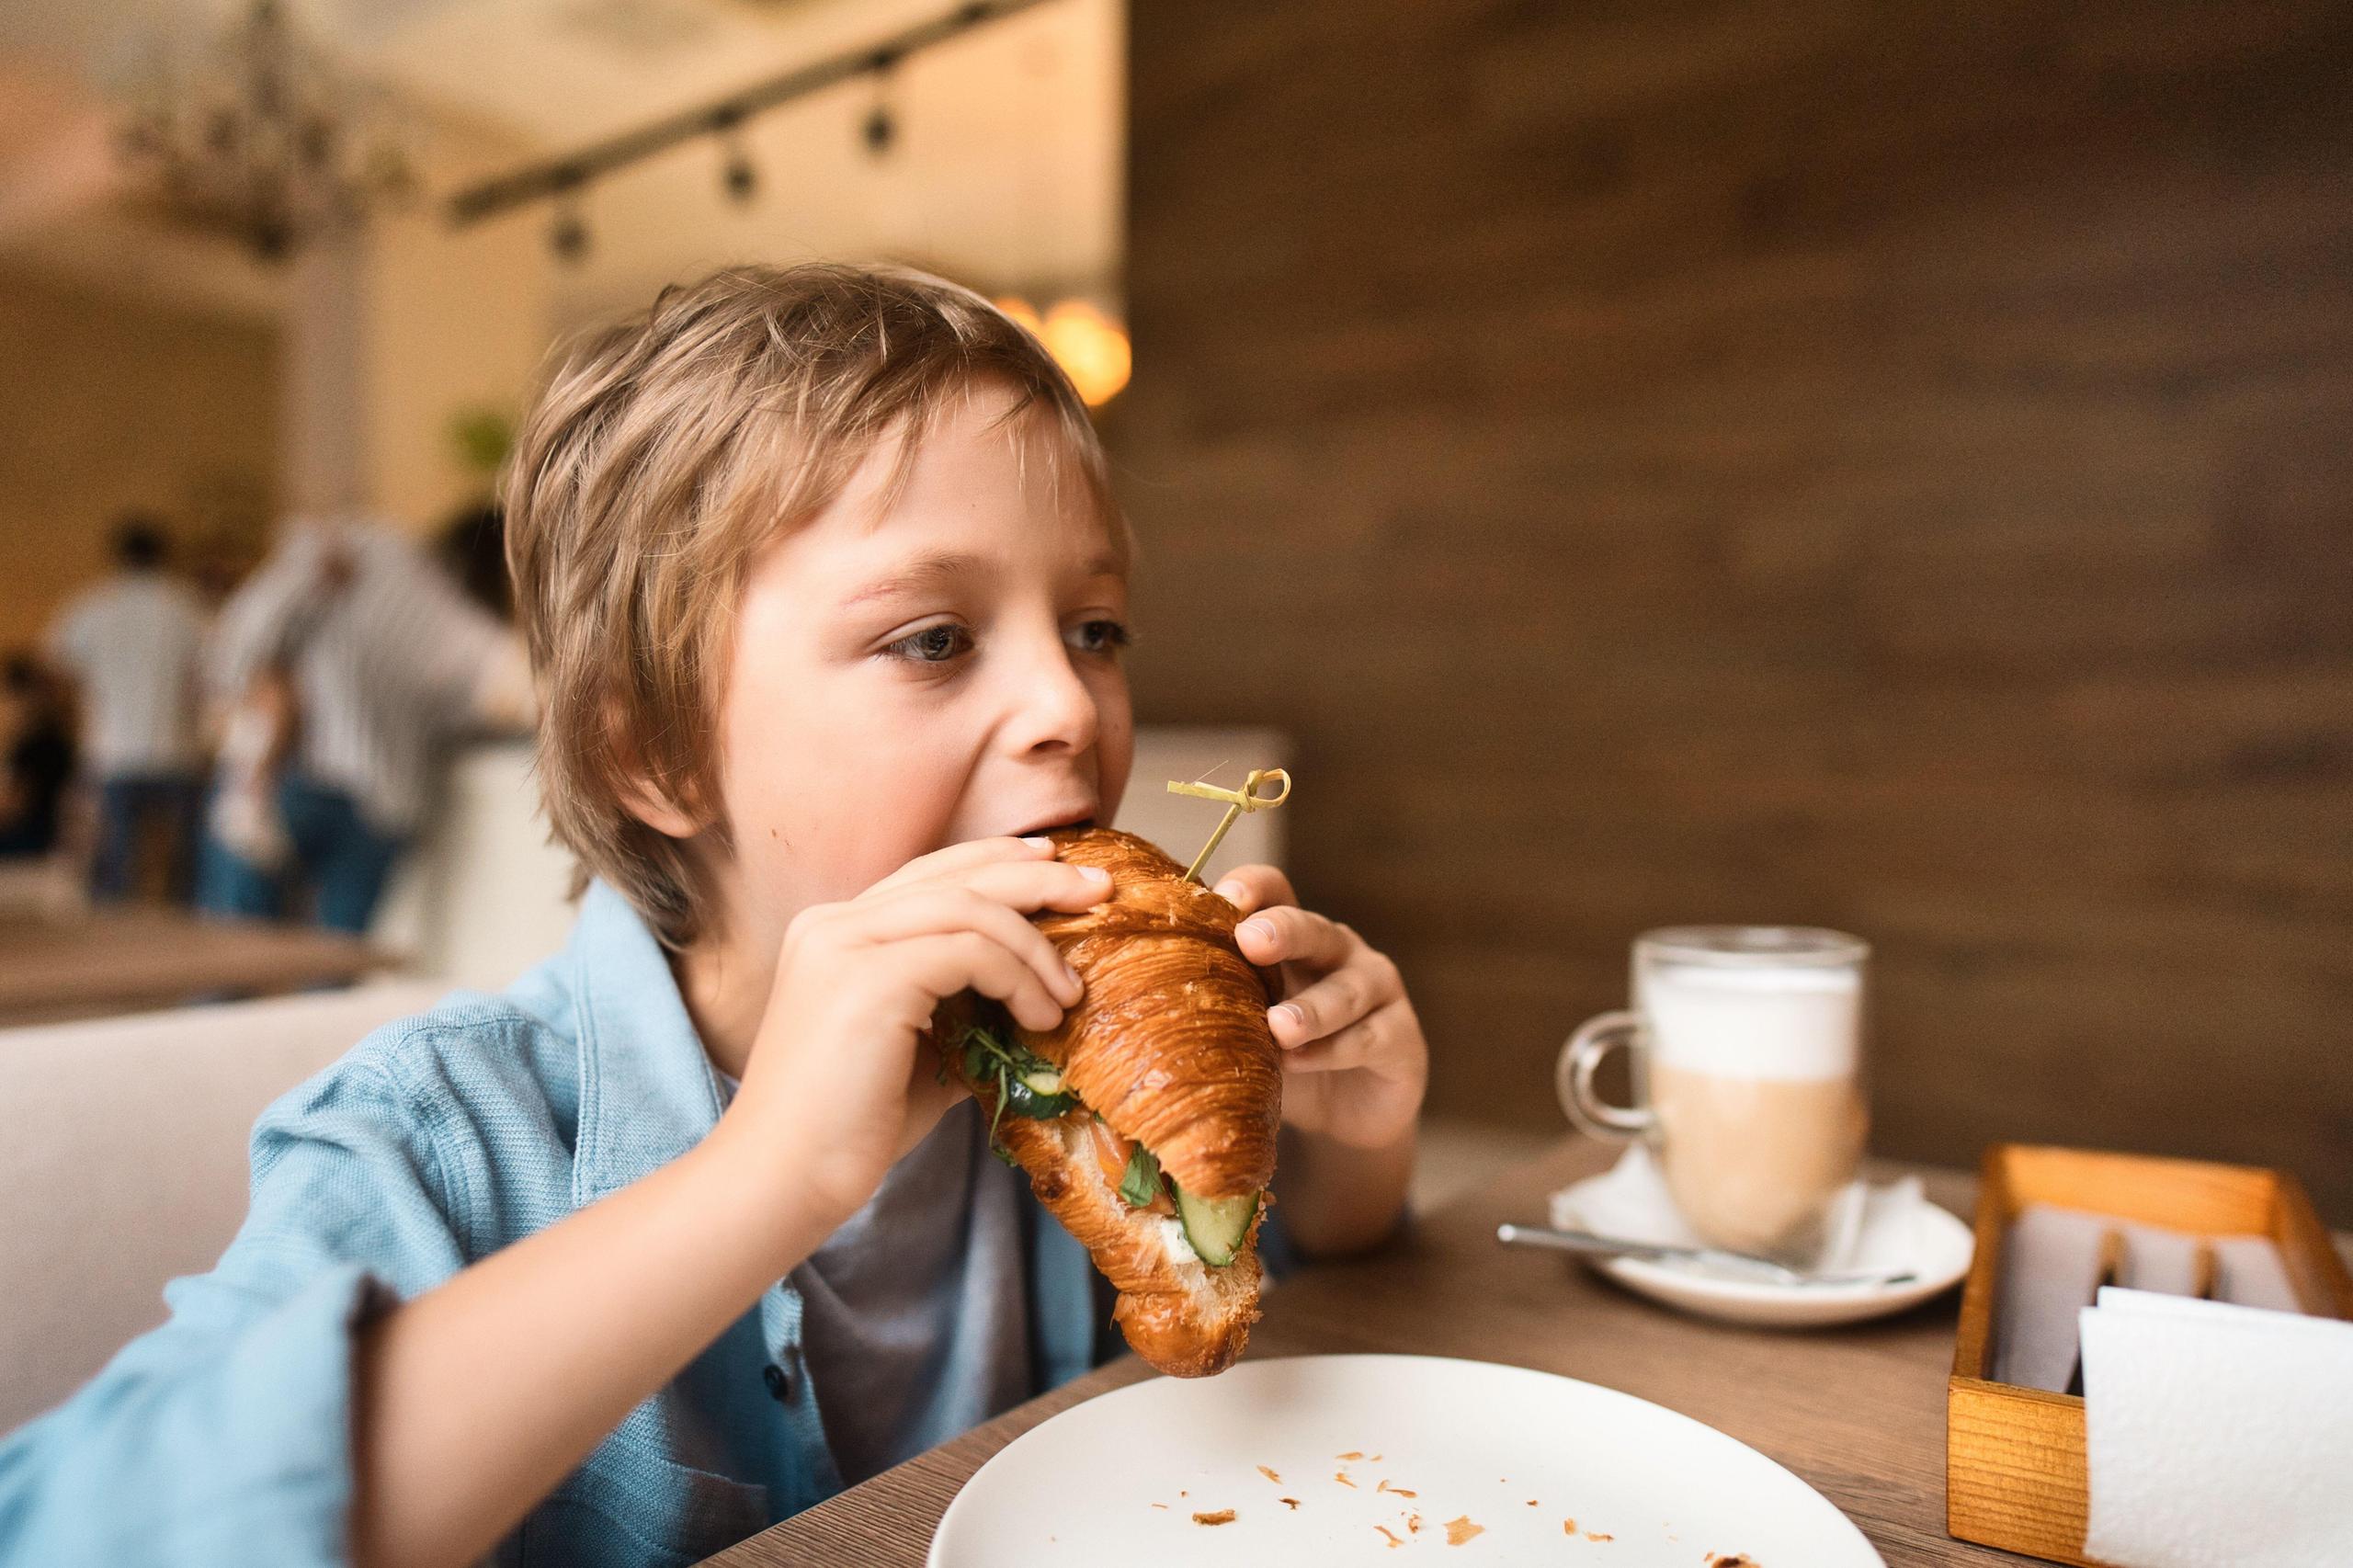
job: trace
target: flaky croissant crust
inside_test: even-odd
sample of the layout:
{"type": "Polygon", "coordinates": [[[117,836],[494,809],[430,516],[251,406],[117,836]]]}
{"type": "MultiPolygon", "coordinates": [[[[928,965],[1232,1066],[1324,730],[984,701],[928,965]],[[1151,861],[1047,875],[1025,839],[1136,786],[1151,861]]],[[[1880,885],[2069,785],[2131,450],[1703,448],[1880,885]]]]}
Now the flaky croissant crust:
{"type": "Polygon", "coordinates": [[[1257,1234],[1275,1196],[1267,1193],[1231,1265],[1217,1268],[1171,1252],[1164,1229],[1176,1222],[1129,1208],[1096,1161],[1083,1111],[1052,1122],[1008,1117],[1002,1130],[1003,1141],[1030,1178],[1033,1191],[1052,1214],[1087,1249],[1096,1267],[1119,1291],[1112,1316],[1131,1347],[1150,1365],[1173,1377],[1212,1376],[1233,1365],[1245,1350],[1250,1326],[1258,1320],[1263,1268],[1256,1251],[1257,1234]]]}
{"type": "Polygon", "coordinates": [[[1022,1034],[1023,1044],[1061,1067],[1072,1090],[1115,1131],[1145,1145],[1184,1190],[1207,1199],[1239,1198],[1263,1189],[1272,1181],[1280,1119],[1281,1059],[1267,1021],[1267,986],[1239,950],[1233,934],[1241,914],[1229,901],[1184,877],[1184,868],[1144,839],[1112,828],[1054,831],[1059,859],[1108,870],[1114,881],[1108,902],[1083,913],[1041,915],[1036,921],[1083,978],[1086,993],[1054,1030],[1022,1034]]]}

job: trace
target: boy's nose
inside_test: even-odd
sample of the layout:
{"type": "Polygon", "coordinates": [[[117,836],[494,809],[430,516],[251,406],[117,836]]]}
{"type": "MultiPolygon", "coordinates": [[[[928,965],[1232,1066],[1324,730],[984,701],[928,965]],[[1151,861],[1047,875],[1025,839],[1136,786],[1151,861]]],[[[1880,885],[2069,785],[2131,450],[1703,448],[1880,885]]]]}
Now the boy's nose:
{"type": "Polygon", "coordinates": [[[1057,644],[1057,652],[1038,658],[1017,675],[1014,737],[1020,751],[1065,749],[1084,753],[1095,744],[1100,718],[1092,693],[1057,644]]]}

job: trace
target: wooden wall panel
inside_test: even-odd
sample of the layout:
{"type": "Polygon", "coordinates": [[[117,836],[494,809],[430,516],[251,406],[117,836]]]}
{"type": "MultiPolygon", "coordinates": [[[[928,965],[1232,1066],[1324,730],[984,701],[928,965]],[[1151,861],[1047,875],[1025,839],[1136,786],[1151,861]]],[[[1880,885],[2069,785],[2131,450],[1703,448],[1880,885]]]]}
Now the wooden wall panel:
{"type": "Polygon", "coordinates": [[[2341,1224],[2353,1210],[2353,8],[2318,4],[1871,6],[1823,0],[1551,5],[1363,1],[1133,7],[1130,296],[1139,370],[1109,425],[1128,502],[1144,538],[1136,691],[1152,721],[1279,723],[1300,736],[1290,854],[1309,901],[1362,927],[1404,965],[1437,1051],[1436,1108],[1552,1123],[1550,1062],[1572,1024],[1621,998],[1627,942],[1645,926],[1698,919],[1824,922],[1866,935],[1879,950],[1878,1145],[1959,1164],[2013,1136],[2290,1165],[2341,1224]]]}

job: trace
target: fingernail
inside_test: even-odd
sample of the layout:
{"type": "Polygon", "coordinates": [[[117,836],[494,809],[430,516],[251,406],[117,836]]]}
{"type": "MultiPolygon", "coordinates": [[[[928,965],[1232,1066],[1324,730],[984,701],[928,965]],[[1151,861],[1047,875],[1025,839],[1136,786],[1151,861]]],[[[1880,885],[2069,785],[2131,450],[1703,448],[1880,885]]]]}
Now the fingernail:
{"type": "Polygon", "coordinates": [[[1303,1011],[1292,1004],[1285,1003],[1275,1006],[1270,1011],[1270,1017],[1281,1023],[1285,1028],[1296,1030],[1304,1024],[1303,1011]]]}
{"type": "Polygon", "coordinates": [[[1220,882],[1213,891],[1220,896],[1232,903],[1238,903],[1244,892],[1243,885],[1236,881],[1230,880],[1220,882]]]}
{"type": "Polygon", "coordinates": [[[1246,932],[1261,939],[1270,939],[1275,934],[1272,921],[1254,916],[1243,922],[1237,932],[1246,932]]]}
{"type": "Polygon", "coordinates": [[[1052,839],[1042,835],[1024,836],[1022,843],[1035,849],[1050,849],[1053,847],[1052,839]]]}
{"type": "Polygon", "coordinates": [[[1065,961],[1063,966],[1065,975],[1074,993],[1081,993],[1084,989],[1083,979],[1074,966],[1065,961]]]}
{"type": "Polygon", "coordinates": [[[1095,883],[1108,885],[1112,881],[1111,874],[1104,869],[1093,867],[1083,867],[1080,873],[1088,881],[1095,883]]]}

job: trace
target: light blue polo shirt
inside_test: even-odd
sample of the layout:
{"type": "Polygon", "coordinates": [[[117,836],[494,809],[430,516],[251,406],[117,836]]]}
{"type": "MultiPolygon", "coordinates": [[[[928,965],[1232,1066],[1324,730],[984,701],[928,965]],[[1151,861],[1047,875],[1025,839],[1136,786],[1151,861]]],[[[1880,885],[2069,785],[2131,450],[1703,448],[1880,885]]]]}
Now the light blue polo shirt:
{"type": "MultiPolygon", "coordinates": [[[[722,1098],[659,945],[626,901],[602,882],[590,887],[568,947],[496,996],[458,992],[422,1016],[389,1025],[265,1111],[253,1134],[250,1212],[214,1271],[167,1285],[168,1323],[131,1344],[72,1399],[0,1442],[0,1563],[320,1565],[347,1561],[353,1332],[371,1315],[666,1164],[712,1131],[722,1098]]],[[[1122,1353],[1108,1287],[1080,1245],[976,1139],[976,1106],[961,1105],[889,1176],[872,1201],[616,1429],[493,1553],[498,1564],[688,1564],[842,1490],[845,1464],[858,1478],[1122,1353]],[[910,1267],[881,1260],[905,1241],[910,1267]]],[[[1275,1210],[1260,1231],[1261,1257],[1278,1279],[1298,1263],[1275,1210]]]]}

